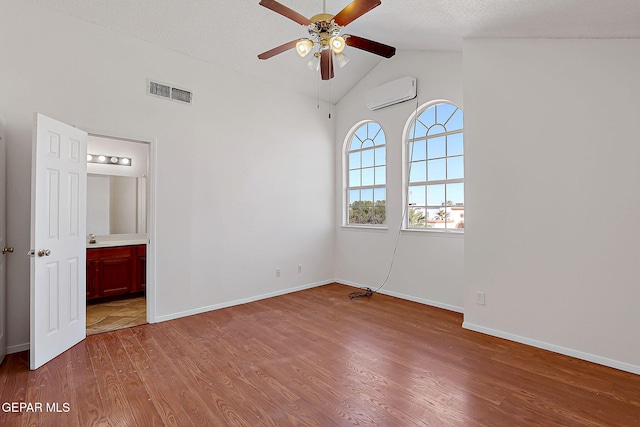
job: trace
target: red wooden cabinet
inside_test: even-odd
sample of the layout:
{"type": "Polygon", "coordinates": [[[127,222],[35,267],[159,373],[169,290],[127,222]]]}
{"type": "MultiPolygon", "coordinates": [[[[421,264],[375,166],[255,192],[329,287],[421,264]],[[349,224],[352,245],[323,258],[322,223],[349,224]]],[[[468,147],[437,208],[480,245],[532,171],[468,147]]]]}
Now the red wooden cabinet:
{"type": "Polygon", "coordinates": [[[137,245],[136,248],[136,261],[137,265],[136,270],[136,274],[135,291],[145,291],[146,287],[146,245],[137,245]]]}
{"type": "Polygon", "coordinates": [[[144,285],[146,273],[146,245],[136,245],[132,246],[124,246],[100,248],[87,248],[87,299],[99,298],[126,294],[134,292],[144,291],[144,285]]]}

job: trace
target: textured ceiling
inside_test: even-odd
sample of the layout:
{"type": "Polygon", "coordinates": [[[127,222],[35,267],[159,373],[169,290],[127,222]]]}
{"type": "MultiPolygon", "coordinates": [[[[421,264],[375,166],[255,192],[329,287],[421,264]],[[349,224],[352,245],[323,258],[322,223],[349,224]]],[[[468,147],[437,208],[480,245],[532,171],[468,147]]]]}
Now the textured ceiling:
{"type": "MultiPolygon", "coordinates": [[[[310,97],[318,97],[318,75],[305,67],[308,59],[299,57],[292,49],[263,62],[257,59],[258,54],[281,44],[308,35],[304,27],[259,5],[256,0],[31,0],[36,3],[116,31],[130,35],[187,55],[281,86],[310,97]]],[[[349,25],[344,32],[364,37],[405,50],[435,50],[462,51],[462,38],[640,38],[640,0],[383,0],[382,4],[349,25]]],[[[357,49],[346,47],[345,52],[351,60],[343,69],[336,68],[336,76],[328,85],[323,81],[320,97],[336,102],[379,62],[384,59],[357,49]]],[[[308,18],[323,11],[323,0],[278,0],[308,18]]],[[[335,14],[348,4],[350,0],[326,0],[326,13],[335,14]]]]}

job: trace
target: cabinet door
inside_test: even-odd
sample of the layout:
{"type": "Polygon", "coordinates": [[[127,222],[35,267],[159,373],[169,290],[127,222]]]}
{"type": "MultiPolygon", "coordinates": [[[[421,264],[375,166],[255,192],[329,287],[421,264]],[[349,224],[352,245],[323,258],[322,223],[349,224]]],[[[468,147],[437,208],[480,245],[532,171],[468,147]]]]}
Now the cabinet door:
{"type": "Polygon", "coordinates": [[[146,245],[138,245],[137,248],[137,264],[136,291],[145,291],[146,287],[146,245]]]}
{"type": "Polygon", "coordinates": [[[86,267],[87,274],[86,287],[87,295],[87,299],[95,298],[99,296],[97,285],[100,263],[98,260],[92,259],[87,259],[87,269],[86,267]]]}
{"type": "Polygon", "coordinates": [[[113,258],[106,258],[101,260],[99,282],[100,286],[100,296],[108,296],[124,294],[131,292],[133,272],[133,257],[129,257],[113,258]]]}

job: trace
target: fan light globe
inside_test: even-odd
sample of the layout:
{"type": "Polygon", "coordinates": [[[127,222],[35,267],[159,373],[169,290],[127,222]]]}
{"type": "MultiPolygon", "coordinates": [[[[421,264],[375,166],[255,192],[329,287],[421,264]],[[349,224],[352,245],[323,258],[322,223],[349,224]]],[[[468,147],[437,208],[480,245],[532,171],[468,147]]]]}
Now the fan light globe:
{"type": "Polygon", "coordinates": [[[335,55],[336,61],[339,67],[342,68],[346,65],[349,60],[349,58],[343,53],[336,53],[335,55]]]}
{"type": "Polygon", "coordinates": [[[335,53],[339,53],[343,51],[345,46],[345,39],[340,36],[335,36],[330,39],[330,45],[332,49],[335,53]]]}
{"type": "Polygon", "coordinates": [[[304,39],[299,41],[296,43],[296,50],[298,54],[302,57],[304,57],[311,51],[313,47],[313,42],[308,39],[304,39]]]}
{"type": "Polygon", "coordinates": [[[307,65],[310,70],[314,71],[318,71],[320,67],[320,59],[319,54],[315,54],[313,58],[309,61],[307,65]]]}

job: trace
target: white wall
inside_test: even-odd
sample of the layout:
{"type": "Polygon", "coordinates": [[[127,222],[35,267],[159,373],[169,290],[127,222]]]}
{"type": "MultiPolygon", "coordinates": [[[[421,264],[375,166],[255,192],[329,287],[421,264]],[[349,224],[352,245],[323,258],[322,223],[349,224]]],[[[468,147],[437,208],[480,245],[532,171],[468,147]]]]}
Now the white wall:
{"type": "Polygon", "coordinates": [[[417,104],[422,105],[432,100],[447,99],[465,110],[462,101],[462,53],[440,52],[399,51],[392,59],[383,61],[336,105],[336,188],[336,277],[343,283],[376,288],[382,284],[389,271],[396,241],[398,241],[397,253],[389,279],[381,292],[462,312],[464,280],[464,236],[429,232],[405,231],[398,237],[402,216],[402,144],[403,130],[411,114],[415,112],[417,104]],[[343,213],[344,181],[342,175],[343,153],[345,139],[352,127],[363,120],[374,120],[381,124],[386,136],[387,150],[387,230],[378,230],[343,227],[343,213]],[[365,94],[371,88],[407,75],[417,77],[418,99],[374,111],[369,110],[365,104],[365,94]]]}
{"type": "Polygon", "coordinates": [[[4,40],[0,70],[0,112],[7,120],[8,241],[17,251],[8,260],[8,344],[11,351],[21,350],[29,338],[29,258],[25,255],[29,248],[31,143],[32,114],[36,111],[90,131],[98,129],[134,139],[157,140],[156,239],[151,244],[157,251],[156,275],[157,317],[161,320],[325,282],[333,277],[334,219],[334,126],[318,111],[316,100],[302,97],[213,65],[160,48],[139,40],[23,2],[4,2],[0,20],[0,40],[4,40]],[[148,77],[193,90],[195,103],[189,106],[144,95],[148,77]],[[282,268],[282,277],[275,278],[275,267],[282,268]],[[303,273],[296,273],[297,264],[303,264],[303,273]]]}
{"type": "Polygon", "coordinates": [[[465,256],[465,326],[474,329],[640,373],[640,120],[640,40],[467,40],[464,45],[465,128],[467,178],[465,256]],[[476,305],[475,300],[477,291],[486,292],[486,306],[476,305]]]}

